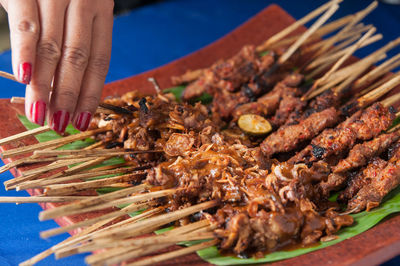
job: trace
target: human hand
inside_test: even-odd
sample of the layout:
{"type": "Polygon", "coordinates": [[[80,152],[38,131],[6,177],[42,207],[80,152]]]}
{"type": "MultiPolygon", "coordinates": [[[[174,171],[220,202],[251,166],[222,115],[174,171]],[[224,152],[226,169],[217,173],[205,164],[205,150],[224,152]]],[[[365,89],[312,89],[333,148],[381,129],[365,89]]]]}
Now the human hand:
{"type": "Polygon", "coordinates": [[[17,80],[27,85],[25,99],[25,111],[28,118],[36,124],[43,125],[46,118],[52,128],[62,134],[71,119],[75,128],[83,131],[87,129],[91,118],[98,105],[110,61],[113,18],[113,0],[0,0],[0,4],[7,10],[9,20],[13,70],[17,80]]]}

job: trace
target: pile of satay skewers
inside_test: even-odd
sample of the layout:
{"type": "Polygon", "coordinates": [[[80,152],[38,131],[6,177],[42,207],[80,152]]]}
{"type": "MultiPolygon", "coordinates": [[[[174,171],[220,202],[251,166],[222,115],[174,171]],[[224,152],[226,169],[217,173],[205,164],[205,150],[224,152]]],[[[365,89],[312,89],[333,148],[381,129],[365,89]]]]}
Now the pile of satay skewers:
{"type": "MultiPolygon", "coordinates": [[[[400,37],[361,60],[350,64],[347,60],[357,50],[382,38],[372,25],[364,25],[360,21],[376,7],[376,1],[360,12],[323,25],[338,8],[339,0],[332,0],[256,47],[246,46],[230,59],[218,61],[209,68],[190,71],[179,77],[173,77],[173,82],[187,84],[182,97],[186,102],[180,103],[168,92],[145,97],[137,92],[129,92],[119,98],[107,99],[98,110],[88,131],[49,141],[3,151],[2,158],[20,158],[0,168],[0,173],[25,164],[39,165],[4,183],[8,190],[41,189],[42,195],[26,198],[1,198],[0,202],[64,202],[62,206],[41,212],[39,218],[44,220],[104,210],[109,212],[75,224],[42,232],[44,238],[79,229],[78,233],[24,263],[30,265],[53,253],[59,258],[79,253],[100,251],[86,257],[86,263],[93,265],[110,265],[126,262],[130,265],[149,265],[217,245],[221,251],[243,256],[259,256],[294,244],[307,245],[320,241],[331,241],[340,228],[353,225],[353,219],[349,214],[378,207],[386,195],[400,184],[400,130],[392,124],[400,114],[396,109],[400,99],[400,93],[383,98],[400,83],[400,73],[387,74],[400,64],[400,55],[396,55],[375,68],[371,65],[385,58],[388,51],[400,44],[400,37]],[[92,138],[94,143],[80,150],[59,150],[67,143],[92,138]],[[210,105],[186,103],[205,93],[211,94],[213,100],[210,105]],[[306,32],[290,36],[293,30],[322,14],[306,32]],[[194,245],[172,251],[159,252],[184,241],[201,241],[194,245]],[[113,157],[123,157],[125,162],[113,165],[101,165],[113,157]],[[171,224],[176,228],[158,235],[148,234],[171,224]],[[101,195],[93,194],[94,189],[113,188],[117,191],[101,195]],[[328,201],[329,196],[340,190],[337,202],[328,201]],[[336,31],[334,35],[323,40],[319,38],[336,31]],[[133,211],[140,213],[128,218],[133,211]],[[159,254],[142,259],[149,254],[159,254]]],[[[1,145],[51,130],[45,126],[0,140],[1,145]]]]}

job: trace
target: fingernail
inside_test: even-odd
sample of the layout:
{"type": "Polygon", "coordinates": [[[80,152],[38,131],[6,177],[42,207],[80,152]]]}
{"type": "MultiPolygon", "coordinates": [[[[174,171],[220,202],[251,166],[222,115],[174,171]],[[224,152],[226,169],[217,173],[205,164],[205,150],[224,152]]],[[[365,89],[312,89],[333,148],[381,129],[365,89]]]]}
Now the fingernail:
{"type": "Polygon", "coordinates": [[[70,115],[69,112],[68,112],[64,110],[61,110],[54,113],[52,118],[51,125],[52,129],[59,133],[63,133],[65,130],[68,124],[70,115]]]}
{"type": "Polygon", "coordinates": [[[29,84],[31,79],[32,71],[32,65],[29,63],[25,63],[27,62],[20,64],[18,76],[20,81],[25,84],[29,84]]]}
{"type": "Polygon", "coordinates": [[[75,128],[81,131],[83,131],[87,130],[88,127],[91,120],[92,114],[88,112],[81,112],[78,116],[75,122],[75,128]]]}
{"type": "Polygon", "coordinates": [[[46,109],[46,103],[40,100],[39,101],[35,101],[35,102],[31,104],[30,115],[33,122],[42,126],[44,125],[46,109]]]}

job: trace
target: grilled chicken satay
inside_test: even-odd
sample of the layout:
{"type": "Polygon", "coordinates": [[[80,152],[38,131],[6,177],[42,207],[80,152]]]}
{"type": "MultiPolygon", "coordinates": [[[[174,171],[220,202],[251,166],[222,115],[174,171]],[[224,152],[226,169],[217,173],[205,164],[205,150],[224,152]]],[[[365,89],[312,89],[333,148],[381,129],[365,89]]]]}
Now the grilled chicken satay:
{"type": "MultiPolygon", "coordinates": [[[[362,187],[353,198],[349,200],[347,208],[353,212],[359,212],[365,209],[368,211],[378,206],[386,195],[400,184],[400,149],[397,149],[392,158],[388,161],[386,165],[382,164],[379,169],[379,173],[375,178],[370,178],[370,182],[362,187]]],[[[363,177],[367,179],[367,176],[363,177]]]]}
{"type": "MultiPolygon", "coordinates": [[[[370,159],[380,155],[380,154],[388,149],[390,145],[397,141],[400,137],[400,132],[396,131],[388,134],[382,134],[369,141],[364,142],[356,145],[351,149],[347,157],[340,160],[336,166],[332,167],[333,171],[328,177],[327,180],[320,183],[320,186],[323,192],[323,195],[327,197],[331,191],[336,191],[344,187],[349,177],[349,172],[355,169],[366,165],[370,159]]],[[[356,182],[357,184],[359,179],[358,175],[353,178],[351,182],[356,182]]],[[[377,163],[373,163],[371,167],[372,167],[377,163]]]]}

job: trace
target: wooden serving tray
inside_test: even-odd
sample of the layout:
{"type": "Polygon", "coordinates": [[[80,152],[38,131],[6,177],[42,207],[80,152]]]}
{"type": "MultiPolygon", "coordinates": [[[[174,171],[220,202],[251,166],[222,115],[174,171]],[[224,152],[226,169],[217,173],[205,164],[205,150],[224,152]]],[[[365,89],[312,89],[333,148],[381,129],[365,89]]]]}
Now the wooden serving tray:
{"type": "MultiPolygon", "coordinates": [[[[217,60],[223,58],[228,58],[238,52],[243,45],[250,44],[258,45],[270,36],[294,22],[293,18],[277,5],[270,5],[245,23],[224,37],[200,50],[166,65],[144,73],[106,85],[102,96],[119,95],[132,90],[138,90],[149,94],[154,93],[154,89],[147,79],[151,77],[156,78],[161,88],[171,87],[170,76],[182,74],[187,70],[207,67],[217,60]]],[[[363,265],[375,265],[386,261],[395,256],[400,254],[400,215],[394,215],[362,234],[329,247],[290,259],[273,263],[276,265],[346,265],[350,264],[363,265]]],[[[14,105],[10,104],[8,99],[1,99],[0,104],[0,139],[26,130],[17,118],[17,114],[24,114],[23,106],[14,105]]],[[[186,265],[210,265],[193,254],[163,263],[165,264],[186,265]]],[[[100,214],[102,211],[89,214],[66,217],[55,220],[61,226],[66,226],[100,214]]],[[[33,138],[22,141],[18,141],[0,148],[5,150],[38,142],[33,138]]],[[[28,167],[10,170],[14,176],[20,175],[20,171],[28,170],[28,167]]],[[[53,208],[60,204],[40,204],[44,209],[53,208]]],[[[40,193],[37,189],[28,191],[32,195],[40,193]]],[[[6,164],[10,160],[4,160],[6,164]]]]}

